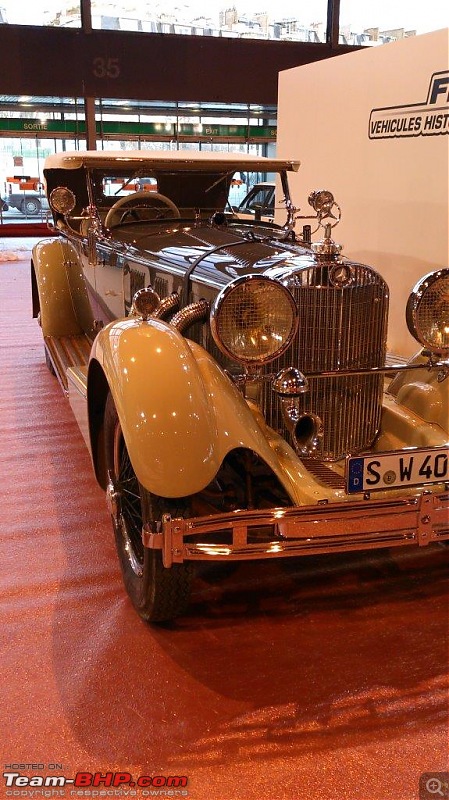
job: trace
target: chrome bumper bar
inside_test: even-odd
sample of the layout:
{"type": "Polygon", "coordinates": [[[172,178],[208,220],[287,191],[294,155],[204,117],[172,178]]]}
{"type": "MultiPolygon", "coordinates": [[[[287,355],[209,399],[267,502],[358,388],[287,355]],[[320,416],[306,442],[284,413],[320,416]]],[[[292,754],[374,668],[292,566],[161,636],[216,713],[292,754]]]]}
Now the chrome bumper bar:
{"type": "Polygon", "coordinates": [[[161,532],[155,533],[144,528],[141,538],[145,547],[162,550],[164,567],[187,560],[245,560],[358,550],[405,545],[424,545],[449,538],[449,490],[441,493],[424,492],[412,497],[397,499],[365,500],[354,502],[233,512],[197,518],[173,518],[164,514],[161,532]],[[218,533],[227,537],[229,544],[208,543],[207,536],[218,533]],[[263,540],[255,541],[257,530],[264,529],[263,540]]]}

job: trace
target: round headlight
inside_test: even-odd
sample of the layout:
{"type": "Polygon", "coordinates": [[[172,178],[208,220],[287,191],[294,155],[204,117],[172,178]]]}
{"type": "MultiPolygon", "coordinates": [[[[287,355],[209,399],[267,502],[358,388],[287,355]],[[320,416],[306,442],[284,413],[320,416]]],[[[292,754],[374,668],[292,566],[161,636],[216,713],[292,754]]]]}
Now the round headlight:
{"type": "Polygon", "coordinates": [[[214,302],[211,314],[211,329],[216,344],[227,356],[236,361],[251,364],[262,364],[279,356],[288,346],[297,329],[297,312],[295,302],[289,290],[278,282],[266,276],[249,275],[235,280],[222,290],[214,302]]]}
{"type": "Polygon", "coordinates": [[[406,318],[409,331],[422,346],[432,351],[445,354],[449,353],[449,267],[429,274],[420,280],[413,289],[408,300],[406,311],[406,318]]]}

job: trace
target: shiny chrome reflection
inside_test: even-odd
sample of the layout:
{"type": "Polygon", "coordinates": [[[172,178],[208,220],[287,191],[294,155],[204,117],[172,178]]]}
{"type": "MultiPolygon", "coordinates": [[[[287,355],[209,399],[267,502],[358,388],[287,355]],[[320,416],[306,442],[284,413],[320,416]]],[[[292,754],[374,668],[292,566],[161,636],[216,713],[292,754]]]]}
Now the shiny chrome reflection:
{"type": "Polygon", "coordinates": [[[444,268],[431,273],[420,279],[413,289],[408,300],[406,310],[406,319],[409,330],[413,337],[423,346],[435,353],[449,354],[449,268],[444,268]]]}
{"type": "Polygon", "coordinates": [[[159,307],[161,301],[159,296],[151,286],[149,286],[138,290],[134,295],[130,314],[133,316],[139,317],[144,321],[148,320],[159,307]]]}

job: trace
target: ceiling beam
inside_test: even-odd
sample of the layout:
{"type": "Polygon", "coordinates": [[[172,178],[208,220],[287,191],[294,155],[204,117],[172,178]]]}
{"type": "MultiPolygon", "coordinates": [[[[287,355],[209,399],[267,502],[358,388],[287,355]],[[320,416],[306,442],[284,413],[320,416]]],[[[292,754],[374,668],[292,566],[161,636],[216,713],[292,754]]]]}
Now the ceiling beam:
{"type": "MultiPolygon", "coordinates": [[[[314,44],[286,41],[266,41],[220,37],[171,35],[118,31],[95,30],[88,32],[78,29],[8,25],[0,25],[0,61],[1,89],[3,94],[119,98],[174,101],[178,100],[232,103],[276,104],[279,71],[353,51],[354,47],[325,44],[314,44]]],[[[298,98],[298,102],[309,102],[310,98],[298,98]]]]}

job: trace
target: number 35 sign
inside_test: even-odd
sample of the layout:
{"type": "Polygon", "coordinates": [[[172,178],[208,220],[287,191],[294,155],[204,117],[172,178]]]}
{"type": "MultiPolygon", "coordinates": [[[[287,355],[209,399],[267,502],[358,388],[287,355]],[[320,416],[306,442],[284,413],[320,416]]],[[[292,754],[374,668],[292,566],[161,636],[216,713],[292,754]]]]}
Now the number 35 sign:
{"type": "Polygon", "coordinates": [[[120,65],[120,61],[118,58],[106,57],[95,57],[93,60],[93,75],[99,79],[114,79],[119,77],[121,72],[120,65]]]}

